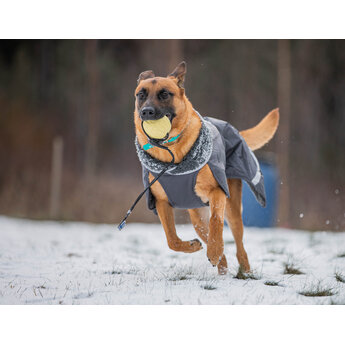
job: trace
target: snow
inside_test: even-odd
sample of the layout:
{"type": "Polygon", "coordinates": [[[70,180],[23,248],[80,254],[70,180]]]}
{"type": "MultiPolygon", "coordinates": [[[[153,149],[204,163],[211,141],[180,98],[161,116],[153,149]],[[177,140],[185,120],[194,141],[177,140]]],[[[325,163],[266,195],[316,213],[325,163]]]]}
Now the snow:
{"type": "MultiPolygon", "coordinates": [[[[225,252],[228,260],[229,272],[226,276],[217,276],[217,269],[211,266],[206,257],[206,249],[190,254],[173,252],[168,248],[162,227],[158,224],[130,224],[121,232],[117,231],[116,226],[66,222],[34,221],[0,216],[0,304],[207,304],[345,304],[345,284],[335,278],[335,272],[345,278],[345,233],[313,232],[275,228],[267,229],[246,228],[244,242],[256,281],[252,279],[243,280],[235,278],[238,267],[232,235],[229,228],[224,229],[225,252]],[[316,297],[303,296],[299,293],[317,289],[330,289],[334,296],[316,297]],[[291,263],[305,274],[284,274],[284,263],[291,263]],[[265,285],[268,281],[278,283],[278,287],[265,285]]],[[[181,238],[185,240],[195,239],[196,235],[191,225],[181,225],[176,228],[181,238]]]]}

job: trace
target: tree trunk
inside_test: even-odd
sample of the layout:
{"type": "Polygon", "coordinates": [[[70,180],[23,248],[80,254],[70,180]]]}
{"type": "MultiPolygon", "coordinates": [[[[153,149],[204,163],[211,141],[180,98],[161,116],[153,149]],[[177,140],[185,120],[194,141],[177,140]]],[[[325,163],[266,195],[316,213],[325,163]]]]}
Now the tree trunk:
{"type": "Polygon", "coordinates": [[[99,98],[99,73],[97,61],[98,45],[97,40],[86,40],[86,59],[85,61],[87,77],[88,111],[88,121],[86,142],[85,163],[85,167],[84,172],[87,178],[94,175],[96,171],[97,147],[99,132],[100,111],[99,98]]]}
{"type": "Polygon", "coordinates": [[[280,109],[280,122],[279,129],[277,133],[277,145],[278,161],[281,179],[280,186],[280,201],[278,221],[279,220],[279,225],[288,227],[290,223],[290,172],[290,126],[291,104],[291,49],[289,40],[278,40],[278,69],[277,73],[278,101],[278,105],[280,109]]]}

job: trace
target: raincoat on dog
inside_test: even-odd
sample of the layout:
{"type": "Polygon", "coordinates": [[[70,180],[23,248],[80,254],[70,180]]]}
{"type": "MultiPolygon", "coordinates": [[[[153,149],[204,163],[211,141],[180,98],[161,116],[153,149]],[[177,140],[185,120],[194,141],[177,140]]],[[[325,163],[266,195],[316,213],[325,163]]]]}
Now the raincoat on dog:
{"type": "MultiPolygon", "coordinates": [[[[176,164],[165,163],[154,158],[140,146],[137,140],[135,141],[138,157],[142,166],[142,171],[143,181],[145,188],[149,185],[149,171],[155,178],[164,167],[170,166],[168,170],[160,177],[159,181],[165,192],[172,207],[184,209],[190,209],[208,206],[208,203],[204,203],[195,192],[195,187],[197,176],[201,168],[208,164],[215,178],[227,197],[230,197],[227,182],[227,178],[236,178],[244,180],[250,187],[260,205],[265,207],[266,201],[263,177],[257,159],[237,130],[225,121],[209,117],[200,117],[202,121],[202,126],[198,137],[191,149],[181,162],[176,164]]],[[[146,194],[148,208],[156,213],[156,201],[149,188],[146,194]]]]}

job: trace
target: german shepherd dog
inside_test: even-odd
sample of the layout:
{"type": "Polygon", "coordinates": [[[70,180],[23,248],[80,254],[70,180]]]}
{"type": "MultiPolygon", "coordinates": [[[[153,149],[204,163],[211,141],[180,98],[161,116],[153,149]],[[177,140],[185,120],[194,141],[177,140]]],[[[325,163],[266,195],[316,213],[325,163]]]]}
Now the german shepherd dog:
{"type": "MultiPolygon", "coordinates": [[[[200,118],[185,94],[184,86],[183,86],[186,73],[186,62],[181,62],[172,73],[165,77],[156,77],[152,70],[142,72],[139,76],[135,96],[134,124],[138,143],[142,147],[149,142],[142,128],[142,121],[159,119],[166,115],[171,122],[172,127],[169,133],[169,139],[181,133],[177,141],[166,144],[175,156],[175,163],[180,163],[190,150],[197,139],[202,125],[200,118]]],[[[236,245],[237,253],[236,255],[241,269],[245,272],[250,272],[250,266],[243,242],[242,204],[241,200],[242,188],[242,179],[226,179],[231,197],[228,198],[215,179],[209,166],[205,164],[200,170],[197,176],[195,187],[195,193],[204,203],[208,202],[209,206],[195,209],[188,209],[191,221],[197,234],[207,246],[207,257],[213,266],[217,266],[219,274],[227,274],[227,262],[224,252],[223,232],[224,216],[225,216],[231,228],[236,245]]],[[[156,209],[160,220],[165,232],[169,248],[173,250],[188,253],[192,253],[202,249],[202,243],[197,239],[183,241],[177,236],[174,220],[173,208],[169,203],[167,195],[158,180],[150,188],[152,193],[156,200],[156,209]]],[[[240,132],[250,149],[254,151],[266,144],[274,135],[277,129],[279,121],[279,109],[274,109],[258,124],[254,127],[240,132]]],[[[171,162],[170,153],[158,147],[153,147],[148,154],[161,162],[171,162]]],[[[155,177],[149,172],[149,182],[155,177]]]]}

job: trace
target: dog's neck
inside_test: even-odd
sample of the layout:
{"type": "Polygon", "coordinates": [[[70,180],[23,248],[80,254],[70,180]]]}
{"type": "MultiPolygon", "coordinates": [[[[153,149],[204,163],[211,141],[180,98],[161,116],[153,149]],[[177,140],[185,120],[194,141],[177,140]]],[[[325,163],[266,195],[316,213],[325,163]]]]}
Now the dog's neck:
{"type": "MultiPolygon", "coordinates": [[[[181,129],[170,135],[172,137],[180,133],[180,135],[178,139],[170,144],[166,144],[175,156],[175,163],[181,162],[185,156],[190,150],[193,145],[197,139],[202,125],[201,120],[197,113],[193,109],[190,102],[186,107],[186,112],[184,115],[187,119],[185,126],[181,129]]],[[[165,150],[153,146],[150,150],[149,154],[153,157],[163,162],[171,162],[171,155],[165,150]]],[[[140,130],[142,126],[136,126],[136,133],[139,143],[142,147],[149,142],[145,134],[140,130]]],[[[136,115],[135,122],[140,121],[136,115]]]]}

